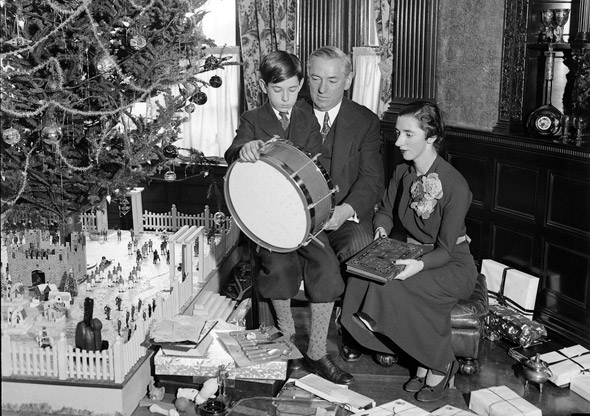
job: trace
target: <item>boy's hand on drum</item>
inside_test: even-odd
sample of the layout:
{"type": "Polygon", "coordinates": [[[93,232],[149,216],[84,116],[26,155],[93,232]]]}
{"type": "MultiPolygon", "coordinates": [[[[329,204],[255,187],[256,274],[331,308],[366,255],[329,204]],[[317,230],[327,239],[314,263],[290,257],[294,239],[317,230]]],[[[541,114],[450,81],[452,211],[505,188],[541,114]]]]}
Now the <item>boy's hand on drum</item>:
{"type": "Polygon", "coordinates": [[[246,143],[240,148],[239,156],[242,161],[249,162],[256,162],[260,157],[260,149],[264,143],[262,140],[253,140],[246,143]]]}
{"type": "Polygon", "coordinates": [[[347,219],[352,217],[355,213],[353,208],[348,204],[343,204],[336,206],[332,215],[330,219],[324,227],[324,230],[336,230],[340,228],[340,227],[347,219]]]}

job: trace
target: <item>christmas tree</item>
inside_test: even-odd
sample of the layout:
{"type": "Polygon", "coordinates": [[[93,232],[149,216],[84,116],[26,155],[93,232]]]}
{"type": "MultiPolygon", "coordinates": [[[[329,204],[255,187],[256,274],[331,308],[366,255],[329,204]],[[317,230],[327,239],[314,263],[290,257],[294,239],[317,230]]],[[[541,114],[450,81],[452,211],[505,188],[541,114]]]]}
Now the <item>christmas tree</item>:
{"type": "MultiPolygon", "coordinates": [[[[7,217],[28,218],[28,226],[39,227],[51,220],[63,222],[74,215],[98,207],[103,200],[122,194],[170,165],[179,163],[178,149],[173,143],[179,139],[180,127],[195,106],[206,103],[205,88],[219,86],[218,79],[200,80],[199,73],[225,66],[226,58],[206,55],[206,46],[216,46],[202,34],[199,24],[205,13],[199,10],[206,0],[20,0],[0,2],[0,62],[2,69],[0,76],[2,147],[1,159],[2,212],[7,217]],[[133,112],[135,104],[148,101],[156,108],[148,114],[138,115],[133,112]]],[[[186,149],[190,152],[182,157],[182,162],[196,166],[207,166],[207,159],[199,150],[186,149]]]]}

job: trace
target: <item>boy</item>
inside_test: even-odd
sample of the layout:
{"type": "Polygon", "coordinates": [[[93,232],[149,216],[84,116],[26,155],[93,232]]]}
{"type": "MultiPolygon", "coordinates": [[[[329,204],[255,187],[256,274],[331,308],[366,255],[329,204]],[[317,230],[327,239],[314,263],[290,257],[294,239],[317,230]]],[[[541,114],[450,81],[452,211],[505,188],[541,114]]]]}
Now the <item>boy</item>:
{"type": "MultiPolygon", "coordinates": [[[[311,323],[309,344],[303,363],[307,368],[334,383],[347,384],[353,380],[352,375],[339,369],[327,354],[327,335],[333,303],[344,292],[344,283],[340,273],[340,265],[325,233],[321,232],[316,237],[321,243],[314,241],[290,253],[278,253],[259,247],[261,266],[257,284],[261,296],[270,299],[276,314],[279,330],[294,339],[295,327],[290,307],[290,301],[298,292],[302,278],[305,283],[306,293],[310,299],[311,323]]],[[[260,156],[260,146],[276,135],[304,148],[312,155],[320,153],[322,146],[320,127],[314,114],[294,106],[303,83],[303,71],[300,61],[296,56],[284,51],[274,51],[263,58],[260,67],[260,88],[268,97],[268,102],[260,107],[243,113],[234,141],[225,154],[225,159],[230,164],[239,158],[245,162],[256,162],[260,156]]]]}

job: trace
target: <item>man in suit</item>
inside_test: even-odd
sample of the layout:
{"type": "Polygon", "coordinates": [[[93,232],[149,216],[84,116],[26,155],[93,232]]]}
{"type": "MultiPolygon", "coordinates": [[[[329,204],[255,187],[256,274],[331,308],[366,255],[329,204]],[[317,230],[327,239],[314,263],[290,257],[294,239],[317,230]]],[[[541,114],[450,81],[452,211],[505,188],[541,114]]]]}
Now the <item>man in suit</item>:
{"type": "MultiPolygon", "coordinates": [[[[340,273],[340,263],[329,242],[325,232],[320,232],[313,240],[291,252],[275,252],[259,246],[258,251],[261,266],[256,283],[261,296],[271,301],[280,331],[294,340],[295,326],[290,305],[291,299],[298,293],[302,279],[310,301],[311,315],[311,328],[305,360],[316,364],[314,372],[333,382],[340,384],[350,383],[354,377],[335,366],[326,353],[327,333],[334,302],[344,291],[344,283],[340,273]]],[[[274,51],[263,58],[260,67],[261,78],[260,87],[268,97],[268,102],[258,108],[245,112],[241,117],[236,136],[225,155],[226,162],[232,163],[236,160],[253,163],[259,160],[261,147],[275,136],[288,140],[315,155],[322,151],[322,140],[316,118],[310,111],[294,106],[303,82],[303,69],[298,58],[284,51],[274,51]]]]}
{"type": "MultiPolygon", "coordinates": [[[[351,85],[353,77],[352,65],[348,56],[338,48],[331,46],[325,46],[314,51],[308,59],[307,66],[310,95],[309,99],[300,100],[296,106],[315,115],[321,128],[323,142],[320,161],[330,176],[333,184],[340,189],[336,194],[336,205],[333,215],[325,227],[329,241],[341,264],[358,252],[373,240],[372,221],[375,206],[380,200],[384,191],[384,176],[381,152],[381,140],[379,119],[371,110],[344,97],[344,93],[351,85]]],[[[362,354],[344,332],[340,355],[346,361],[356,361],[362,354]]],[[[308,360],[303,362],[308,370],[320,373],[315,369],[322,366],[308,360]]]]}

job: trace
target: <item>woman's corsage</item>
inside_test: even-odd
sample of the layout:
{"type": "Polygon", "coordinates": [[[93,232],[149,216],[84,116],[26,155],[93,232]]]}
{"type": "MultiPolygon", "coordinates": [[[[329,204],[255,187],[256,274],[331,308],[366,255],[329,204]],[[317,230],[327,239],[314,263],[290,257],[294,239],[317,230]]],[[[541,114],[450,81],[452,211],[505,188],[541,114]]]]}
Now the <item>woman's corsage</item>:
{"type": "Polygon", "coordinates": [[[413,182],[410,190],[412,199],[411,208],[415,210],[419,217],[423,219],[428,219],[431,213],[433,212],[438,200],[443,196],[442,184],[437,173],[431,173],[431,174],[420,177],[413,182]]]}

